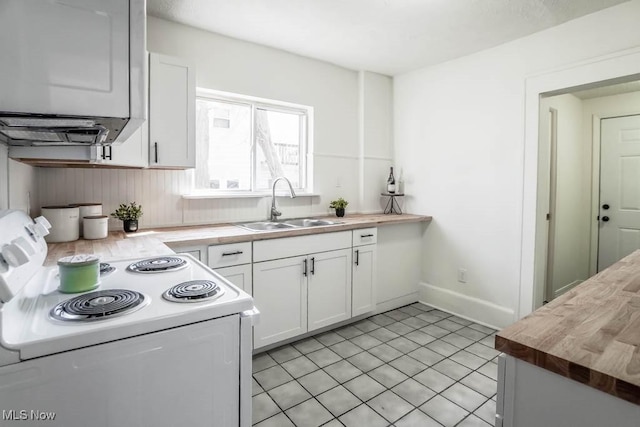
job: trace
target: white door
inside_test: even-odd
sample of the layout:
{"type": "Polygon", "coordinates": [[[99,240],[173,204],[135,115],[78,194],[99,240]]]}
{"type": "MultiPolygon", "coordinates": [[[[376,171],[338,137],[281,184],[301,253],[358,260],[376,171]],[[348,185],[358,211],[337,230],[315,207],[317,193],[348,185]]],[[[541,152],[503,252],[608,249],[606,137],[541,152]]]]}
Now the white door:
{"type": "Polygon", "coordinates": [[[253,294],[252,277],[252,264],[247,264],[243,265],[220,268],[214,270],[233,284],[241,289],[251,295],[253,294]]]}
{"type": "Polygon", "coordinates": [[[195,68],[189,63],[181,59],[152,53],[148,56],[150,62],[149,69],[150,88],[149,99],[149,138],[150,142],[149,163],[150,167],[185,168],[195,168],[195,68]]]}
{"type": "Polygon", "coordinates": [[[344,249],[335,251],[313,254],[308,256],[309,271],[308,276],[308,330],[310,331],[345,320],[351,317],[351,249],[344,249]]]}
{"type": "Polygon", "coordinates": [[[377,249],[376,245],[366,245],[353,248],[352,281],[352,316],[357,316],[374,310],[376,305],[375,293],[376,285],[376,261],[377,249]]]}
{"type": "Polygon", "coordinates": [[[640,115],[605,119],[601,120],[601,150],[599,232],[598,257],[598,271],[603,270],[640,247],[640,115]]]}
{"type": "Polygon", "coordinates": [[[254,349],[273,343],[305,333],[307,329],[307,278],[305,274],[305,264],[308,272],[307,257],[305,256],[262,262],[253,264],[253,290],[254,304],[260,312],[260,320],[254,327],[254,349]]]}

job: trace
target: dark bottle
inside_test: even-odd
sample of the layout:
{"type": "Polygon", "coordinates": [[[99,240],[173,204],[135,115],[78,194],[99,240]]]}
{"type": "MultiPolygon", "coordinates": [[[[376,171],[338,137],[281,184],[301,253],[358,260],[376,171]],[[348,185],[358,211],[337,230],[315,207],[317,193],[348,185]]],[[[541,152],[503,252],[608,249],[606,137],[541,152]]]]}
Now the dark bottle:
{"type": "Polygon", "coordinates": [[[391,167],[389,176],[387,180],[387,192],[392,194],[396,192],[396,184],[393,172],[393,167],[391,167]]]}

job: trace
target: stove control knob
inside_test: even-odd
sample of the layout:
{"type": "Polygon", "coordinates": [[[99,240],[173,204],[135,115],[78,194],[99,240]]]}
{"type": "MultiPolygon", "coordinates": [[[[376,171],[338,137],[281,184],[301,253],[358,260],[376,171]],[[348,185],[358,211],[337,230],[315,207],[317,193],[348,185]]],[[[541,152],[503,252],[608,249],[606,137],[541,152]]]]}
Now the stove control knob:
{"type": "Polygon", "coordinates": [[[16,245],[15,240],[10,244],[6,245],[2,248],[1,253],[4,259],[10,266],[14,267],[18,267],[25,264],[29,261],[29,256],[27,252],[17,244],[16,245]]]}
{"type": "Polygon", "coordinates": [[[39,237],[43,237],[49,234],[49,229],[51,228],[51,224],[49,222],[45,217],[41,216],[35,219],[34,230],[39,237]]]}

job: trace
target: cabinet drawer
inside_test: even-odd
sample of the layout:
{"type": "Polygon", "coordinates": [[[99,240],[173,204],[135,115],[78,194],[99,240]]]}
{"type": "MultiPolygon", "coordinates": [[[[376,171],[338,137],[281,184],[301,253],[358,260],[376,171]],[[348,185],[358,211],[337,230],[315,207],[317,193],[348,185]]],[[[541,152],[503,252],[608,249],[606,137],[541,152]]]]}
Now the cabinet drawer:
{"type": "Polygon", "coordinates": [[[243,264],[247,264],[252,262],[251,242],[243,242],[241,243],[209,246],[208,251],[208,265],[212,268],[217,268],[243,264]]]}
{"type": "Polygon", "coordinates": [[[353,246],[357,246],[377,243],[377,228],[367,228],[363,229],[352,230],[353,236],[353,246]]]}
{"type": "Polygon", "coordinates": [[[285,258],[296,256],[347,248],[351,247],[352,236],[350,231],[342,231],[302,236],[281,238],[258,241],[254,242],[254,262],[285,258]]]}

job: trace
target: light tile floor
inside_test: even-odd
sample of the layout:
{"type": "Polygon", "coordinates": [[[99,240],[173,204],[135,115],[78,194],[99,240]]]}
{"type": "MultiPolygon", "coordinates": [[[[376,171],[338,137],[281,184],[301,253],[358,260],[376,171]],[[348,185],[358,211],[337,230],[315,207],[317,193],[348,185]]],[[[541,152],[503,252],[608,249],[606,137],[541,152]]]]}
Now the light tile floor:
{"type": "Polygon", "coordinates": [[[493,348],[495,330],[486,327],[419,303],[415,303],[401,308],[367,318],[356,323],[292,343],[255,356],[253,360],[253,424],[260,427],[307,427],[328,426],[365,427],[388,426],[402,427],[459,426],[493,426],[497,385],[497,352],[493,348]]]}

